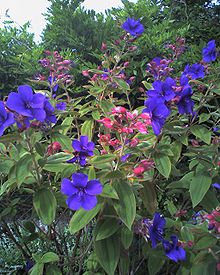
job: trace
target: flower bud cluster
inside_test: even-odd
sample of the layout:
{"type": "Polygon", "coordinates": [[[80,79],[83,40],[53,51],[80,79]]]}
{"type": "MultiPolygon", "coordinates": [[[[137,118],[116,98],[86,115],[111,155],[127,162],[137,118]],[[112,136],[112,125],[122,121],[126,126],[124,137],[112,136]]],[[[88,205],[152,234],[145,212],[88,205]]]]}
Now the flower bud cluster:
{"type": "Polygon", "coordinates": [[[139,132],[144,134],[148,133],[147,128],[148,125],[151,125],[151,122],[149,114],[143,113],[139,115],[137,111],[135,111],[132,113],[128,111],[123,107],[120,106],[113,108],[111,114],[114,117],[107,117],[97,121],[101,123],[107,128],[111,130],[120,134],[132,134],[136,132],[139,132]]]}
{"type": "Polygon", "coordinates": [[[209,230],[213,230],[217,232],[218,233],[220,233],[220,209],[218,206],[216,209],[211,212],[211,213],[204,216],[208,221],[209,223],[209,230]]]}
{"type": "MultiPolygon", "coordinates": [[[[49,70],[49,76],[48,81],[49,79],[50,84],[53,89],[57,84],[57,82],[61,82],[67,84],[71,82],[72,81],[72,77],[69,72],[71,68],[73,62],[70,60],[65,59],[60,55],[58,51],[56,51],[52,52],[48,51],[43,52],[45,53],[46,57],[40,60],[39,59],[39,64],[44,68],[48,70],[49,70]]],[[[38,78],[38,80],[44,80],[47,78],[41,75],[38,78]]],[[[57,88],[55,88],[57,90],[58,86],[57,88]]]]}

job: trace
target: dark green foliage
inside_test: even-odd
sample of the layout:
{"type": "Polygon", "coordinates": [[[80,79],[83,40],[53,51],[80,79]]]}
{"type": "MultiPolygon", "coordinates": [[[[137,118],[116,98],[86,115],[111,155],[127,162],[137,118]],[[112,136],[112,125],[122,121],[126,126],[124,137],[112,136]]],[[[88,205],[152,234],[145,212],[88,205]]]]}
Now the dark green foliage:
{"type": "Polygon", "coordinates": [[[21,27],[17,27],[13,26],[14,21],[5,22],[4,26],[1,30],[0,35],[0,88],[1,94],[6,94],[12,90],[17,89],[17,86],[28,82],[28,79],[33,78],[33,76],[36,72],[38,67],[37,61],[42,53],[42,49],[41,46],[37,46],[34,40],[34,35],[28,32],[29,23],[28,23],[21,27]]]}

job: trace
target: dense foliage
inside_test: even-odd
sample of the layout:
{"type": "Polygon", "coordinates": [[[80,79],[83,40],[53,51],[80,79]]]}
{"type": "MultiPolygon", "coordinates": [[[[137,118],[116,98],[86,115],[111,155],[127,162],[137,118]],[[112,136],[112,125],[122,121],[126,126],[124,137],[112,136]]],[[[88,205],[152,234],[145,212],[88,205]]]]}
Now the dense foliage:
{"type": "MultiPolygon", "coordinates": [[[[135,5],[124,0],[125,8],[112,11],[119,24],[110,30],[113,36],[103,41],[96,40],[98,47],[88,49],[95,60],[87,60],[85,47],[82,54],[71,51],[70,33],[66,32],[68,49],[58,45],[58,38],[51,37],[54,49],[42,50],[32,43],[35,58],[42,52],[41,56],[16,83],[18,87],[0,100],[0,164],[1,182],[0,195],[1,199],[0,216],[1,248],[0,252],[2,272],[20,268],[20,273],[33,275],[48,274],[80,274],[89,275],[98,274],[119,275],[134,274],[172,274],[215,275],[220,269],[220,253],[219,249],[220,215],[220,161],[219,152],[220,138],[219,99],[220,95],[219,70],[219,43],[214,39],[189,46],[182,35],[190,29],[182,26],[177,33],[171,21],[163,17],[162,1],[139,1],[135,5]],[[14,259],[9,254],[12,250],[16,251],[14,259]],[[149,16],[142,16],[144,11],[149,16]]],[[[61,6],[72,8],[79,17],[88,13],[77,7],[81,1],[64,1],[52,0],[51,12],[55,8],[60,15],[56,20],[58,26],[62,20],[61,6]]],[[[85,42],[83,36],[74,33],[73,38],[78,46],[85,42]]],[[[4,30],[10,38],[13,27],[4,30]]],[[[23,27],[21,33],[32,39],[23,27]]],[[[95,17],[88,16],[88,22],[96,21],[95,17]]],[[[48,18],[50,24],[55,22],[53,16],[48,18]]],[[[31,56],[31,50],[26,56],[31,56]]]]}

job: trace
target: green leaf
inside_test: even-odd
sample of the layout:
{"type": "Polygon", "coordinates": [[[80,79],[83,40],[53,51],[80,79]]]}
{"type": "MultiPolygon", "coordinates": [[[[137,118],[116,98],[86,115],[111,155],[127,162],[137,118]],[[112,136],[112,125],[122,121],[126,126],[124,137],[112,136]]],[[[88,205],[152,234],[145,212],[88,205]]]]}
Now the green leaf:
{"type": "Polygon", "coordinates": [[[191,127],[191,131],[195,136],[203,141],[208,144],[210,144],[211,140],[211,131],[208,130],[208,129],[201,125],[195,125],[191,127]]]}
{"type": "Polygon", "coordinates": [[[96,174],[95,170],[93,166],[90,166],[88,174],[88,179],[91,180],[96,179],[96,174]]]}
{"type": "Polygon", "coordinates": [[[144,205],[146,208],[146,209],[150,214],[154,214],[156,210],[157,206],[157,197],[155,189],[154,184],[150,182],[146,182],[143,184],[144,186],[140,191],[140,195],[144,205]]]}
{"type": "Polygon", "coordinates": [[[49,225],[52,223],[55,218],[56,213],[56,209],[57,205],[56,199],[53,193],[49,190],[45,188],[43,188],[35,192],[35,193],[33,197],[33,204],[36,211],[39,217],[44,224],[49,225]]]}
{"type": "Polygon", "coordinates": [[[35,231],[35,227],[34,223],[33,223],[30,221],[26,221],[23,223],[23,227],[26,228],[24,229],[31,233],[34,233],[35,231]]]}
{"type": "Polygon", "coordinates": [[[187,226],[183,226],[181,229],[181,234],[182,240],[186,242],[189,241],[194,241],[194,236],[192,232],[192,229],[191,228],[187,226]]]}
{"type": "Polygon", "coordinates": [[[29,175],[30,175],[30,167],[32,163],[32,159],[30,154],[27,153],[19,159],[19,160],[16,164],[16,179],[19,187],[22,183],[23,183],[25,178],[29,175]]]}
{"type": "Polygon", "coordinates": [[[81,135],[85,135],[89,137],[90,141],[92,138],[93,129],[94,125],[94,121],[92,120],[86,120],[83,124],[81,128],[81,135]]]}
{"type": "Polygon", "coordinates": [[[95,230],[96,241],[97,241],[110,237],[112,235],[119,229],[120,225],[118,220],[117,219],[109,218],[105,220],[100,220],[95,230]]]}
{"type": "Polygon", "coordinates": [[[207,174],[198,174],[193,177],[191,182],[190,185],[190,196],[192,201],[193,207],[193,208],[200,203],[203,198],[209,189],[212,182],[212,178],[207,174]]]}
{"type": "Polygon", "coordinates": [[[209,119],[211,115],[206,113],[202,113],[201,115],[200,113],[199,120],[199,124],[208,120],[209,120],[209,119]]]}
{"type": "Polygon", "coordinates": [[[97,110],[96,110],[92,112],[92,116],[94,120],[99,120],[100,118],[100,112],[97,110]]]}
{"type": "Polygon", "coordinates": [[[150,275],[154,275],[159,272],[163,265],[165,261],[163,257],[159,256],[158,255],[154,253],[150,253],[149,255],[148,262],[148,270],[150,275]]]}
{"type": "Polygon", "coordinates": [[[102,206],[102,204],[97,204],[96,207],[89,211],[87,211],[83,209],[82,208],[75,212],[75,213],[72,217],[69,224],[70,228],[70,232],[73,234],[77,232],[81,229],[83,228],[97,215],[100,210],[102,206]]]}
{"type": "Polygon", "coordinates": [[[114,201],[114,207],[117,213],[126,226],[130,229],[134,221],[136,213],[136,202],[134,194],[132,189],[130,185],[126,182],[118,182],[114,184],[114,188],[115,188],[117,193],[119,197],[119,199],[118,201],[114,201]]]}
{"type": "Polygon", "coordinates": [[[156,168],[160,173],[161,174],[165,177],[168,178],[170,174],[171,170],[171,162],[168,156],[160,154],[155,154],[154,156],[154,160],[156,168]]]}
{"type": "Polygon", "coordinates": [[[63,163],[56,163],[54,164],[46,164],[43,166],[43,170],[47,170],[46,171],[58,173],[63,171],[68,168],[72,168],[73,166],[73,164],[63,163]]]}
{"type": "Polygon", "coordinates": [[[94,244],[95,250],[95,252],[98,258],[98,260],[100,264],[106,272],[109,275],[114,275],[119,260],[120,252],[120,243],[118,239],[114,234],[113,236],[109,237],[109,238],[98,241],[95,241],[95,246],[94,244]]]}
{"type": "Polygon", "coordinates": [[[113,161],[116,157],[116,155],[112,154],[107,154],[105,155],[97,156],[93,157],[90,161],[93,165],[99,164],[106,163],[113,161]]]}
{"type": "Polygon", "coordinates": [[[132,243],[133,239],[133,231],[132,231],[126,227],[123,227],[121,230],[121,240],[123,245],[125,249],[128,249],[132,243]]]}
{"type": "Polygon", "coordinates": [[[64,126],[65,126],[65,128],[61,130],[60,129],[60,133],[63,135],[66,135],[67,133],[70,129],[73,121],[73,117],[66,117],[63,121],[61,125],[64,126]]]}
{"type": "Polygon", "coordinates": [[[103,188],[103,190],[101,194],[99,195],[102,197],[106,197],[115,199],[119,199],[118,195],[116,191],[113,187],[112,185],[106,184],[105,184],[103,188]]]}
{"type": "Polygon", "coordinates": [[[64,161],[66,164],[66,161],[71,159],[73,156],[72,154],[68,154],[63,152],[59,152],[61,153],[57,153],[48,157],[47,160],[46,164],[62,164],[64,161]]]}
{"type": "Polygon", "coordinates": [[[60,143],[62,147],[63,150],[67,150],[71,152],[73,151],[72,144],[72,140],[67,136],[56,132],[52,134],[51,137],[54,140],[52,141],[56,141],[60,143]]]}
{"type": "Polygon", "coordinates": [[[59,258],[57,254],[53,252],[48,252],[44,254],[41,258],[42,263],[47,263],[52,262],[59,261],[59,258]]]}
{"type": "Polygon", "coordinates": [[[46,275],[62,275],[62,274],[60,270],[56,265],[51,264],[47,266],[46,269],[46,275]]]}
{"type": "Polygon", "coordinates": [[[197,241],[196,243],[193,247],[193,249],[197,249],[199,250],[211,248],[213,246],[217,243],[217,238],[213,236],[210,234],[207,235],[199,239],[198,243],[197,241]]]}
{"type": "Polygon", "coordinates": [[[42,263],[36,263],[31,270],[30,275],[42,275],[43,274],[44,264],[42,263]]]}
{"type": "Polygon", "coordinates": [[[102,102],[101,100],[100,106],[105,115],[111,112],[113,110],[111,109],[115,107],[115,106],[114,104],[107,100],[103,100],[102,102]]]}

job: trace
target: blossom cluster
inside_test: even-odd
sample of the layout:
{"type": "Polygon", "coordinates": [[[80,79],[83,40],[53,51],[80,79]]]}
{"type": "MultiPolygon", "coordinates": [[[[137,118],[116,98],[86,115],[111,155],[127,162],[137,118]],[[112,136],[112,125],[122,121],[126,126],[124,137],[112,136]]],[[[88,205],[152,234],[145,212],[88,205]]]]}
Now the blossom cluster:
{"type": "Polygon", "coordinates": [[[51,104],[48,98],[44,95],[40,93],[34,93],[31,87],[27,85],[22,85],[18,87],[18,92],[11,92],[8,96],[7,102],[0,102],[0,135],[2,135],[6,127],[10,126],[15,122],[20,130],[23,130],[29,128],[31,124],[30,121],[36,120],[41,124],[45,123],[48,124],[52,123],[56,123],[57,119],[55,115],[55,108],[51,104]]]}
{"type": "Polygon", "coordinates": [[[141,114],[139,115],[137,111],[132,112],[134,113],[129,112],[126,108],[119,106],[118,107],[114,107],[111,112],[112,118],[111,117],[107,117],[97,121],[101,123],[107,128],[110,129],[114,132],[116,132],[120,134],[123,133],[127,135],[139,132],[145,134],[149,133],[148,132],[147,127],[152,124],[151,123],[150,116],[147,114],[141,114]]]}
{"type": "Polygon", "coordinates": [[[161,214],[157,213],[155,213],[153,218],[152,220],[144,218],[138,221],[136,225],[135,226],[135,231],[137,234],[141,234],[147,241],[150,240],[153,248],[156,248],[157,244],[157,243],[162,242],[163,247],[166,255],[168,257],[175,262],[185,260],[186,256],[186,253],[182,246],[180,242],[178,242],[178,237],[175,235],[170,236],[171,242],[165,239],[164,238],[164,229],[166,224],[166,220],[165,219],[161,214]]]}
{"type": "MultiPolygon", "coordinates": [[[[142,112],[150,115],[153,130],[156,135],[160,134],[166,120],[169,116],[171,112],[171,104],[174,103],[177,105],[178,110],[180,114],[189,114],[194,115],[194,101],[192,100],[193,90],[190,84],[190,79],[194,80],[205,77],[205,67],[201,64],[197,63],[191,65],[187,64],[180,78],[178,79],[174,79],[167,76],[165,80],[161,80],[162,77],[169,75],[170,71],[172,70],[168,67],[169,61],[163,60],[156,58],[152,62],[148,64],[148,71],[154,76],[155,80],[152,85],[153,89],[147,91],[146,94],[148,97],[144,104],[146,108],[142,112]]],[[[216,48],[214,39],[207,44],[207,46],[203,50],[203,61],[210,62],[215,60],[217,56],[216,48]]]]}
{"type": "Polygon", "coordinates": [[[67,84],[71,82],[72,81],[72,77],[70,73],[69,72],[72,66],[73,61],[65,59],[60,55],[58,51],[56,51],[52,52],[48,50],[44,52],[46,56],[46,57],[40,60],[39,59],[39,63],[43,68],[48,70],[49,76],[47,74],[47,76],[40,74],[36,77],[36,79],[41,81],[43,80],[48,80],[51,88],[55,93],[58,89],[59,85],[59,83],[63,83],[67,84]]]}

